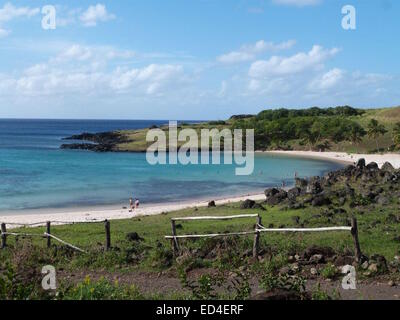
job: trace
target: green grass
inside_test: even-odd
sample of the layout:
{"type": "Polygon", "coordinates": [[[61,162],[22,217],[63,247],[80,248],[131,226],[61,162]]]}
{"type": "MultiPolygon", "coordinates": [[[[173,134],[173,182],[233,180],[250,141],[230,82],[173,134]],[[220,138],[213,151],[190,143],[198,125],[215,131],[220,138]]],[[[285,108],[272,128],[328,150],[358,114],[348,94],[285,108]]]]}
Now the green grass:
{"type": "MultiPolygon", "coordinates": [[[[300,227],[296,222],[295,217],[300,217],[300,223],[304,223],[306,227],[312,227],[346,225],[346,220],[353,214],[357,215],[361,248],[362,252],[367,255],[378,254],[384,255],[388,261],[392,261],[394,256],[399,254],[399,244],[394,239],[400,232],[400,224],[386,221],[390,213],[397,214],[398,203],[393,203],[383,208],[372,209],[362,214],[357,214],[358,210],[345,207],[347,214],[339,213],[329,218],[324,214],[329,208],[316,208],[310,207],[299,210],[285,210],[281,207],[268,207],[267,211],[241,210],[238,202],[213,208],[188,209],[161,215],[111,221],[111,237],[113,250],[104,251],[105,232],[103,223],[86,223],[52,227],[52,234],[86,250],[87,254],[69,250],[54,241],[51,249],[46,248],[46,239],[35,238],[31,241],[19,239],[18,244],[12,236],[8,238],[8,248],[0,251],[0,297],[10,298],[49,299],[48,294],[41,292],[39,287],[32,287],[35,282],[39,286],[41,277],[39,267],[49,264],[67,276],[72,274],[91,275],[97,277],[89,282],[81,277],[81,282],[75,283],[66,278],[61,277],[58,292],[60,299],[194,299],[203,290],[196,285],[191,289],[168,294],[153,291],[146,293],[128,283],[115,284],[112,280],[98,279],[104,275],[135,277],[135,274],[157,274],[167,272],[177,277],[186,276],[188,271],[205,269],[204,277],[211,277],[207,270],[212,269],[226,280],[226,274],[234,272],[245,277],[257,275],[273,279],[279,268],[288,264],[288,256],[301,252],[311,245],[330,246],[338,253],[353,254],[353,240],[349,232],[297,233],[262,233],[259,248],[270,257],[258,262],[251,260],[251,253],[254,235],[213,239],[180,240],[182,255],[180,259],[173,259],[170,241],[165,240],[163,236],[171,234],[170,218],[175,217],[213,215],[229,215],[251,213],[260,213],[264,227],[300,227]],[[145,239],[143,243],[132,243],[125,238],[129,232],[136,232],[145,239]],[[9,280],[3,287],[4,271],[12,265],[13,269],[9,280]],[[13,282],[14,274],[18,275],[19,282],[13,282]],[[204,254],[196,255],[196,251],[204,254]]],[[[246,218],[227,221],[189,221],[179,222],[183,226],[177,230],[179,234],[193,234],[218,233],[253,230],[256,218],[246,218]]],[[[218,296],[231,299],[249,294],[249,285],[246,279],[241,279],[235,290],[222,291],[218,296]]],[[[12,230],[16,232],[44,233],[44,227],[29,229],[12,230]]],[[[327,269],[325,277],[330,277],[332,270],[327,269]]],[[[214,290],[206,294],[215,294],[214,290]]]]}
{"type": "MultiPolygon", "coordinates": [[[[105,243],[105,233],[103,224],[81,224],[52,227],[52,233],[58,237],[88,251],[89,255],[77,253],[72,260],[60,260],[64,267],[89,269],[104,268],[112,270],[124,266],[140,270],[159,270],[159,266],[152,266],[157,255],[157,245],[161,244],[164,250],[170,250],[170,244],[163,236],[171,234],[170,217],[213,215],[229,215],[249,213],[255,213],[255,210],[241,210],[238,204],[230,204],[213,208],[200,208],[196,211],[188,209],[162,215],[111,221],[111,238],[113,247],[117,247],[122,251],[113,251],[100,253],[105,243]],[[145,239],[142,245],[146,251],[146,257],[139,264],[131,265],[125,261],[123,251],[133,246],[125,237],[129,232],[137,232],[145,239]]],[[[384,213],[377,211],[357,216],[360,230],[359,234],[362,251],[368,255],[379,253],[391,260],[399,251],[398,244],[392,239],[400,233],[400,225],[384,223],[385,218],[391,213],[397,214],[397,208],[394,204],[386,207],[384,213]],[[383,221],[371,229],[370,225],[376,220],[383,221]]],[[[281,251],[286,252],[292,248],[303,249],[313,244],[332,247],[340,252],[347,250],[353,250],[352,238],[349,232],[327,232],[323,233],[307,233],[303,234],[279,233],[261,234],[261,247],[274,247],[281,251]]],[[[313,227],[339,225],[344,225],[350,214],[357,212],[347,207],[348,214],[339,214],[332,222],[322,215],[325,208],[314,208],[310,207],[299,210],[283,210],[278,207],[270,208],[265,212],[258,212],[262,218],[264,226],[272,225],[276,227],[284,226],[299,227],[295,222],[294,217],[300,216],[300,223],[305,222],[307,227],[313,227]]],[[[227,221],[187,221],[180,223],[183,228],[177,230],[178,234],[195,234],[218,233],[253,230],[255,221],[254,217],[227,221]]],[[[185,248],[194,248],[203,246],[207,240],[180,240],[181,246],[185,248]]],[[[242,241],[243,249],[251,249],[253,236],[243,236],[242,241]]],[[[33,245],[41,247],[45,247],[45,239],[33,239],[33,245]]],[[[44,233],[44,227],[28,230],[32,233],[44,233]]],[[[15,244],[15,240],[11,236],[8,241],[11,246],[15,244]]]]}

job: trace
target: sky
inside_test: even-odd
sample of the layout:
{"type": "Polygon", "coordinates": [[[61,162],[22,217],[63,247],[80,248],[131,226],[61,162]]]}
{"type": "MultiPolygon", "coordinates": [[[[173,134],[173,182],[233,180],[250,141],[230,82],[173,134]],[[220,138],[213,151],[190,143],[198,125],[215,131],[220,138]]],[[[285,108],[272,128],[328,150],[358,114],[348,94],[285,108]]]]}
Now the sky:
{"type": "Polygon", "coordinates": [[[314,106],[326,107],[345,105],[364,108],[400,105],[399,71],[400,67],[400,47],[398,39],[400,32],[400,2],[395,0],[151,0],[77,1],[73,0],[0,2],[0,118],[135,119],[193,120],[224,119],[234,114],[251,114],[272,108],[302,108],[314,106]],[[355,10],[355,29],[344,29],[342,24],[344,5],[352,5],[355,10]],[[42,10],[50,4],[55,10],[55,29],[42,28],[42,20],[47,16],[42,10]]]}

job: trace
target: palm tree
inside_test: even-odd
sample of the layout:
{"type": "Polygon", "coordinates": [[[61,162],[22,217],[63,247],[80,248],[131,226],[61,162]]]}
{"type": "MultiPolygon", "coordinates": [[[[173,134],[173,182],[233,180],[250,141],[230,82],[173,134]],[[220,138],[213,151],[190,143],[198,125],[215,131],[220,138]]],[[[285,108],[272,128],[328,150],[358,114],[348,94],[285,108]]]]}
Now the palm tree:
{"type": "Polygon", "coordinates": [[[394,142],[396,146],[400,146],[400,122],[396,123],[393,129],[392,135],[393,137],[393,142],[394,142]]]}
{"type": "Polygon", "coordinates": [[[379,136],[384,135],[387,131],[384,125],[380,124],[376,119],[371,119],[369,123],[367,128],[367,132],[368,136],[376,140],[377,151],[379,152],[379,148],[378,141],[379,136]]]}
{"type": "MultiPolygon", "coordinates": [[[[350,130],[350,134],[349,139],[352,144],[355,145],[361,142],[366,133],[366,131],[357,123],[352,123],[350,130]]],[[[356,153],[358,153],[357,148],[356,146],[356,153]]]]}
{"type": "Polygon", "coordinates": [[[311,152],[313,148],[314,147],[318,140],[317,141],[317,136],[314,131],[313,133],[311,130],[307,129],[304,133],[303,131],[303,141],[309,145],[310,149],[311,152]]]}

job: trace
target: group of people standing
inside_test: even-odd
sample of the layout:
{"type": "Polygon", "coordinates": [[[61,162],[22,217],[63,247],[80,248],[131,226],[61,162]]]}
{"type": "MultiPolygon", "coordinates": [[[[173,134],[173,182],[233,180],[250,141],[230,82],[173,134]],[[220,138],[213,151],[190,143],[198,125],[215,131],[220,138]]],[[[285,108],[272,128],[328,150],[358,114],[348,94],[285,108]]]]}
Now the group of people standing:
{"type": "Polygon", "coordinates": [[[139,203],[140,205],[139,199],[135,198],[135,202],[132,197],[129,199],[130,205],[130,211],[134,211],[132,210],[139,208],[139,203]]]}

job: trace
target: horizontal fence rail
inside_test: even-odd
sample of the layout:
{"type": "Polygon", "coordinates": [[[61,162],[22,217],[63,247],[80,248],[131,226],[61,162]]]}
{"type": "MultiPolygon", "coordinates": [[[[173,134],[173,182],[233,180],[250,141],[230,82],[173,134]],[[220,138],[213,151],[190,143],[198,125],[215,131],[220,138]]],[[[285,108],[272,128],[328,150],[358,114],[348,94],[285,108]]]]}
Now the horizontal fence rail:
{"type": "Polygon", "coordinates": [[[340,226],[338,227],[332,227],[312,228],[278,228],[280,229],[274,228],[257,228],[255,232],[298,232],[319,232],[340,231],[351,231],[351,227],[340,226]]]}
{"type": "Polygon", "coordinates": [[[105,232],[106,236],[105,247],[106,251],[111,249],[111,235],[110,220],[92,220],[84,221],[73,222],[75,221],[51,221],[32,223],[28,224],[24,223],[12,223],[14,222],[1,223],[1,231],[0,235],[1,239],[1,249],[5,249],[7,246],[7,237],[12,236],[16,237],[16,239],[20,238],[43,238],[47,240],[47,247],[50,248],[52,239],[69,247],[79,252],[86,253],[86,251],[72,244],[57,237],[51,233],[51,225],[55,225],[57,226],[78,224],[97,223],[104,223],[105,227],[105,232]],[[12,226],[16,228],[23,228],[46,227],[46,231],[42,234],[38,233],[10,232],[7,231],[7,225],[12,226]]]}
{"type": "Polygon", "coordinates": [[[208,234],[188,235],[183,235],[169,236],[165,236],[166,239],[175,239],[196,238],[205,238],[210,237],[208,238],[217,237],[222,237],[238,235],[247,235],[254,234],[257,232],[255,231],[251,231],[247,232],[240,232],[226,233],[218,234],[220,233],[214,234],[208,234]]]}
{"type": "Polygon", "coordinates": [[[191,217],[187,217],[173,218],[170,220],[175,221],[185,221],[204,220],[229,220],[241,218],[253,218],[258,217],[258,214],[245,214],[243,215],[221,216],[207,216],[191,217]]]}
{"type": "Polygon", "coordinates": [[[253,252],[253,257],[257,257],[259,250],[260,233],[272,232],[289,233],[298,233],[321,232],[331,232],[344,231],[351,232],[354,243],[356,260],[360,261],[362,255],[358,237],[357,219],[352,218],[351,227],[347,226],[324,227],[308,228],[265,228],[261,222],[261,217],[257,214],[250,214],[248,215],[215,216],[184,217],[182,218],[171,218],[171,223],[172,235],[166,235],[164,239],[168,239],[172,241],[172,248],[175,255],[179,254],[179,244],[178,239],[186,239],[209,238],[235,236],[254,235],[253,252]],[[254,218],[255,216],[257,220],[254,231],[237,232],[227,233],[201,234],[181,235],[177,235],[176,230],[176,221],[214,220],[229,220],[243,218],[254,218]]]}

